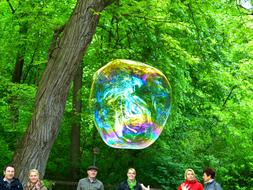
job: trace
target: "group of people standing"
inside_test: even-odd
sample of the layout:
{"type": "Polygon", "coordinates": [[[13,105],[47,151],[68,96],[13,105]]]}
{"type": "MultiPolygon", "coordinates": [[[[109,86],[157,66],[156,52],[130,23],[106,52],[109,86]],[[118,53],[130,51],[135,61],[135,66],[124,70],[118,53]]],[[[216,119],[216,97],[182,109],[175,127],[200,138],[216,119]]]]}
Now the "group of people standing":
{"type": "MultiPolygon", "coordinates": [[[[7,165],[4,169],[4,176],[2,177],[0,177],[0,190],[23,190],[23,187],[21,183],[18,178],[15,177],[15,170],[13,166],[11,165],[7,165]]],[[[40,179],[38,170],[35,169],[31,169],[28,174],[28,181],[24,189],[25,190],[47,190],[43,183],[40,179]]]]}
{"type": "Polygon", "coordinates": [[[185,180],[178,188],[178,190],[221,190],[221,188],[220,184],[215,181],[215,172],[213,169],[209,168],[208,168],[203,171],[204,188],[202,185],[202,184],[197,181],[195,173],[192,169],[186,169],[185,174],[185,180]]]}
{"type": "MultiPolygon", "coordinates": [[[[187,169],[185,172],[185,180],[178,188],[178,190],[222,190],[220,184],[215,181],[215,172],[212,168],[208,168],[203,171],[204,186],[203,188],[202,184],[197,181],[195,173],[192,169],[187,169]]],[[[77,190],[104,190],[104,186],[102,182],[97,179],[96,178],[98,170],[99,169],[95,166],[91,166],[87,168],[87,172],[88,176],[85,178],[81,179],[78,183],[77,190]]],[[[133,168],[129,168],[127,172],[127,180],[124,181],[120,183],[117,189],[118,190],[150,190],[149,186],[145,187],[142,183],[139,183],[136,179],[136,170],[133,168]]]]}
{"type": "MultiPolygon", "coordinates": [[[[89,166],[87,169],[87,177],[80,180],[79,180],[77,188],[77,190],[104,190],[104,186],[102,182],[97,179],[96,180],[97,171],[98,173],[98,168],[95,166],[89,166]]],[[[133,168],[129,168],[127,174],[127,180],[121,182],[117,189],[118,190],[150,190],[149,186],[147,187],[140,183],[136,180],[136,170],[133,168]]]]}
{"type": "MultiPolygon", "coordinates": [[[[178,188],[178,190],[221,190],[220,184],[215,181],[215,172],[212,168],[208,168],[203,171],[204,187],[197,181],[195,173],[192,169],[187,169],[185,172],[185,180],[178,188]]],[[[96,178],[98,170],[97,166],[89,166],[87,169],[87,177],[79,180],[77,187],[77,190],[104,190],[104,186],[102,182],[97,179],[96,178]]],[[[0,190],[23,190],[23,187],[18,178],[14,178],[15,172],[14,166],[9,165],[4,168],[4,176],[0,178],[0,190]]],[[[150,190],[150,186],[146,187],[140,183],[136,179],[136,170],[133,168],[129,168],[127,172],[127,179],[119,184],[117,190],[150,190]]],[[[28,174],[28,181],[24,189],[25,190],[47,190],[40,178],[38,170],[34,169],[31,169],[28,174]]]]}

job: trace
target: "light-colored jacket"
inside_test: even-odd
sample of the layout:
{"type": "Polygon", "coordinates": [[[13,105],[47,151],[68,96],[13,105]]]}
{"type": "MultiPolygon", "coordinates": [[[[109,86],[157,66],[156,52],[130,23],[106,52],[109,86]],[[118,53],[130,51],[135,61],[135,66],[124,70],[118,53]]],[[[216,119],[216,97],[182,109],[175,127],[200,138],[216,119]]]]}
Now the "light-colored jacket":
{"type": "Polygon", "coordinates": [[[87,178],[82,178],[84,179],[79,180],[77,188],[77,190],[104,190],[104,186],[102,182],[96,179],[92,182],[87,178]]]}
{"type": "Polygon", "coordinates": [[[214,179],[213,181],[205,183],[204,186],[204,190],[222,190],[222,189],[219,183],[217,183],[214,179]]]}

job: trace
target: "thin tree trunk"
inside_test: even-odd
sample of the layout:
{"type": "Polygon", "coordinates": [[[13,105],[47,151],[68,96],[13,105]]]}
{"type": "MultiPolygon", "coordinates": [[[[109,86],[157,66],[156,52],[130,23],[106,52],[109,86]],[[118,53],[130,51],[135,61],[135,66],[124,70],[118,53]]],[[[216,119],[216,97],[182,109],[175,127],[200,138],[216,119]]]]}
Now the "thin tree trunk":
{"type": "MultiPolygon", "coordinates": [[[[24,63],[25,51],[23,47],[19,44],[17,47],[18,51],[16,56],[16,60],[15,67],[13,71],[12,78],[12,82],[15,83],[21,83],[21,81],[23,70],[24,63]]],[[[17,99],[17,96],[11,96],[9,100],[10,110],[11,114],[11,118],[12,126],[15,127],[19,119],[19,110],[15,103],[17,99]]],[[[22,24],[24,25],[20,25],[19,35],[22,36],[28,35],[27,34],[28,29],[26,24],[22,24]]],[[[22,40],[21,38],[20,40],[22,40]]]]}
{"type": "MultiPolygon", "coordinates": [[[[12,82],[15,83],[20,83],[21,81],[22,73],[24,62],[24,55],[19,52],[18,52],[16,60],[16,62],[14,70],[12,77],[12,82]]],[[[15,127],[19,119],[19,110],[15,103],[17,100],[17,96],[15,95],[13,96],[11,96],[9,100],[10,111],[11,113],[11,118],[12,126],[15,127]]]]}
{"type": "Polygon", "coordinates": [[[21,81],[22,74],[24,62],[24,54],[20,52],[18,52],[16,60],[16,62],[14,70],[12,77],[12,82],[16,83],[20,83],[21,81]]]}
{"type": "Polygon", "coordinates": [[[31,122],[22,141],[17,148],[13,160],[13,164],[16,169],[16,174],[24,185],[25,181],[26,183],[28,170],[32,168],[37,168],[40,172],[42,177],[44,175],[47,161],[53,144],[58,135],[60,123],[64,110],[65,106],[70,84],[80,64],[85,51],[93,36],[99,19],[99,12],[103,10],[108,3],[103,0],[78,0],[77,4],[71,17],[64,29],[56,49],[54,49],[48,62],[37,91],[35,108],[31,122]]]}
{"type": "Polygon", "coordinates": [[[73,81],[73,115],[72,119],[71,136],[71,148],[70,146],[71,152],[71,171],[72,177],[75,181],[79,178],[80,168],[80,136],[81,118],[82,98],[82,90],[81,92],[82,84],[82,79],[83,73],[82,68],[82,64],[80,64],[73,81]]]}

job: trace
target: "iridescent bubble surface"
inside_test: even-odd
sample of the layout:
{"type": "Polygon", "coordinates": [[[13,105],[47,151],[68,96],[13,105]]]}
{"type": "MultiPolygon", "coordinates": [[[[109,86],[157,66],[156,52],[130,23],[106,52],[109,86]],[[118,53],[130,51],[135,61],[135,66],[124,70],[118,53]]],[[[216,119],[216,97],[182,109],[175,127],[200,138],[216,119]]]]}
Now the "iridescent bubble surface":
{"type": "Polygon", "coordinates": [[[118,59],[109,63],[100,69],[94,74],[92,87],[90,97],[90,103],[94,116],[96,126],[104,142],[108,145],[114,148],[135,149],[140,149],[145,148],[152,144],[160,135],[166,123],[171,111],[171,88],[167,79],[159,70],[143,63],[127,60],[118,59]]]}

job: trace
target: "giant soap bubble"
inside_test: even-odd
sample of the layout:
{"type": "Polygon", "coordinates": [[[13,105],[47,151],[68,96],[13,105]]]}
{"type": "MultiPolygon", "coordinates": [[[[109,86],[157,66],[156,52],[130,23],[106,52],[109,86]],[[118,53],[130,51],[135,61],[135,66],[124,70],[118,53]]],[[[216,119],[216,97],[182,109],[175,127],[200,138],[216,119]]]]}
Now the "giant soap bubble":
{"type": "Polygon", "coordinates": [[[171,110],[171,89],[168,81],[161,71],[143,63],[127,60],[120,60],[122,59],[112,61],[97,71],[94,75],[90,98],[90,103],[94,116],[96,126],[104,142],[108,145],[114,148],[135,149],[140,149],[145,148],[152,144],[159,136],[165,125],[171,110]]]}

